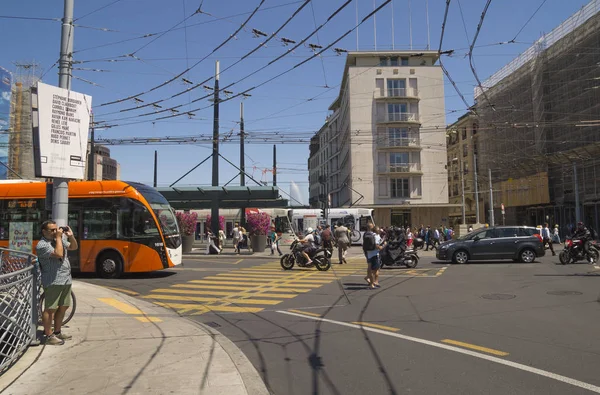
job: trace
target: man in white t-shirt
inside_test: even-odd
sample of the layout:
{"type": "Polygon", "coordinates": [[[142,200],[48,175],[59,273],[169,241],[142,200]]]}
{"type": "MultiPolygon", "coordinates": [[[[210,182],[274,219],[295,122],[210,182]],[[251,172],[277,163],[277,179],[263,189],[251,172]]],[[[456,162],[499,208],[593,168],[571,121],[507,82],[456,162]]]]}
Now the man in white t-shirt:
{"type": "Polygon", "coordinates": [[[300,242],[304,244],[303,252],[302,253],[305,257],[307,260],[307,264],[311,264],[312,262],[312,258],[311,260],[310,255],[315,249],[315,245],[314,240],[313,229],[309,227],[307,230],[307,234],[304,238],[300,239],[300,242]]]}
{"type": "Polygon", "coordinates": [[[236,222],[232,232],[232,239],[234,248],[234,252],[238,254],[240,253],[239,248],[239,243],[241,238],[240,235],[240,227],[238,222],[236,222]]]}

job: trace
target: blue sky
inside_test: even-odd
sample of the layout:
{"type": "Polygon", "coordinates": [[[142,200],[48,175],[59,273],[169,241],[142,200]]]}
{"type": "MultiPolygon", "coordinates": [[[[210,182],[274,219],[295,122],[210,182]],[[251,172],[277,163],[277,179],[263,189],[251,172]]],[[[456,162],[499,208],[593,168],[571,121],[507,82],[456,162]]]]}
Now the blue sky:
{"type": "MultiPolygon", "coordinates": [[[[195,112],[195,118],[181,117],[157,121],[157,116],[142,116],[149,108],[120,112],[137,106],[133,99],[104,107],[99,105],[148,90],[170,79],[206,56],[237,29],[261,0],[119,0],[75,1],[76,28],[74,38],[75,60],[84,62],[75,66],[72,89],[93,96],[95,118],[117,126],[97,133],[97,137],[107,138],[212,135],[213,109],[208,108],[195,112]],[[142,36],[175,28],[163,35],[142,36]],[[193,14],[201,3],[204,13],[193,14]],[[134,53],[136,58],[122,56],[134,53]]],[[[252,96],[244,100],[247,133],[255,138],[264,137],[261,144],[247,144],[246,149],[246,170],[256,179],[271,182],[272,136],[305,139],[319,129],[327,114],[327,108],[338,93],[345,57],[328,50],[320,57],[251,92],[252,96]]],[[[497,0],[492,2],[477,41],[478,45],[508,42],[523,28],[513,44],[493,45],[476,48],[474,54],[478,75],[485,79],[531,45],[543,32],[549,32],[585,4],[587,0],[547,0],[529,23],[523,27],[543,0],[497,0]]],[[[270,66],[264,66],[287,50],[278,39],[283,37],[300,42],[345,2],[341,0],[312,0],[271,42],[221,75],[221,87],[242,78],[256,70],[260,71],[229,89],[236,94],[257,85],[301,62],[313,54],[305,45],[270,66]]],[[[44,70],[44,83],[58,84],[57,68],[52,68],[59,56],[60,22],[0,18],[0,34],[3,38],[0,66],[14,72],[13,62],[36,61],[44,70]]],[[[208,144],[187,144],[175,146],[110,146],[112,156],[120,162],[122,178],[152,184],[154,149],[159,151],[158,185],[169,185],[211,153],[208,144]]],[[[237,36],[186,74],[183,78],[196,83],[212,76],[217,58],[223,70],[265,40],[252,36],[252,28],[271,34],[301,6],[302,1],[284,0],[265,0],[260,9],[237,36]]],[[[442,50],[456,49],[453,55],[445,58],[445,65],[468,102],[472,104],[475,81],[466,56],[469,40],[473,39],[485,2],[481,0],[452,0],[442,50]]],[[[392,49],[392,14],[394,19],[395,49],[409,49],[408,0],[393,0],[393,11],[389,4],[376,17],[377,49],[392,49]]],[[[300,186],[304,201],[308,201],[307,144],[278,144],[278,185],[289,193],[291,180],[300,186]]],[[[356,5],[361,18],[373,10],[373,0],[355,0],[307,42],[326,46],[355,25],[356,5]]],[[[4,0],[0,15],[43,18],[62,18],[63,0],[38,0],[24,1],[4,0]]],[[[424,49],[427,44],[425,0],[411,0],[413,49],[424,49]]],[[[237,136],[240,98],[221,104],[220,134],[237,136]]],[[[445,0],[429,0],[431,49],[438,48],[445,0]]],[[[190,105],[190,101],[208,94],[199,88],[162,103],[164,109],[180,104],[185,111],[211,105],[206,99],[190,105]]],[[[464,113],[465,106],[450,84],[446,82],[446,125],[464,113]]],[[[139,97],[146,103],[167,98],[186,89],[185,83],[179,80],[139,97]]],[[[211,184],[211,167],[208,161],[177,184],[211,184]]],[[[359,50],[374,49],[374,26],[372,18],[359,28],[359,50]]],[[[239,143],[221,144],[221,153],[235,163],[239,162],[239,143]]],[[[237,170],[221,159],[220,182],[224,184],[237,174],[237,170]]],[[[334,46],[348,50],[356,50],[356,34],[351,34],[334,46]]]]}

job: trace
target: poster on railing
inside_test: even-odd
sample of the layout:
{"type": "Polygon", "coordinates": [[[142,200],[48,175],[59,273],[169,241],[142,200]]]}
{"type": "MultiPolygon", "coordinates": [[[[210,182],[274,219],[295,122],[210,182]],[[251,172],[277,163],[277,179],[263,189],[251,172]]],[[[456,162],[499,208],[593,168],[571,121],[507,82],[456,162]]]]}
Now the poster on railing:
{"type": "Polygon", "coordinates": [[[8,249],[14,250],[31,254],[32,252],[33,230],[33,222],[11,222],[9,226],[9,244],[8,249]]]}

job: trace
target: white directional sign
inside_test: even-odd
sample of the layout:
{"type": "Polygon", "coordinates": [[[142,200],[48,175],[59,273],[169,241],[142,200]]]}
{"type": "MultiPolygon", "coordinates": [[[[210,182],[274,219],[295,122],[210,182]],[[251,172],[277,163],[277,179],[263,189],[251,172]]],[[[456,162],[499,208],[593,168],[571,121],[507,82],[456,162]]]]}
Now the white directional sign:
{"type": "Polygon", "coordinates": [[[38,82],[37,89],[37,102],[34,94],[33,100],[34,114],[34,125],[35,171],[37,177],[42,177],[76,179],[84,179],[87,153],[88,134],[92,100],[90,96],[38,82]],[[38,116],[35,115],[36,107],[38,116]]]}

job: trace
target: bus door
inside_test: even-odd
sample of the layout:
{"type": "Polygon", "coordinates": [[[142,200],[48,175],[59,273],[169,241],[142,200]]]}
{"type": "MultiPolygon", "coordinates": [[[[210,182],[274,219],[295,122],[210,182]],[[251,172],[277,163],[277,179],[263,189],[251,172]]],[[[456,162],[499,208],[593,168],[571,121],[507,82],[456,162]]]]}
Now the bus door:
{"type": "Polygon", "coordinates": [[[78,243],[80,247],[75,250],[69,250],[67,251],[70,264],[72,269],[77,270],[81,270],[81,263],[80,256],[82,235],[83,233],[82,227],[83,225],[81,220],[82,218],[82,209],[76,209],[74,210],[70,210],[68,214],[68,225],[74,233],[74,236],[78,243]]]}

